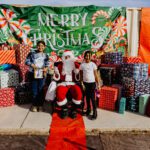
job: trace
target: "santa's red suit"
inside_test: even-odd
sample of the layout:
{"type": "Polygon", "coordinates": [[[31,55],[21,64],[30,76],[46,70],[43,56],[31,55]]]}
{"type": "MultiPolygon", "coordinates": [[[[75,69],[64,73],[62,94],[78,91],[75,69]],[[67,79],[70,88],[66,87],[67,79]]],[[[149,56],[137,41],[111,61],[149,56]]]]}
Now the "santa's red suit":
{"type": "Polygon", "coordinates": [[[75,81],[79,80],[79,63],[75,62],[74,56],[72,52],[67,50],[65,50],[62,56],[62,62],[56,63],[58,64],[54,67],[54,71],[55,75],[54,76],[55,80],[59,81],[56,90],[56,94],[57,102],[58,106],[62,106],[67,104],[67,100],[66,96],[68,91],[70,92],[72,98],[72,102],[76,105],[80,105],[81,104],[82,94],[80,87],[77,85],[76,85],[75,81]]]}

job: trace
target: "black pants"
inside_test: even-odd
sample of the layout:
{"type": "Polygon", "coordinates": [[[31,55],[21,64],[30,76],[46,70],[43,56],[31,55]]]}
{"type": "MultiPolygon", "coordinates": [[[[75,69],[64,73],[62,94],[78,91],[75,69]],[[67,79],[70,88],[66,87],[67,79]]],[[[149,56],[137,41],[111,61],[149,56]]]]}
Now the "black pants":
{"type": "Polygon", "coordinates": [[[95,95],[96,83],[94,82],[90,83],[84,82],[85,89],[85,93],[87,105],[87,110],[90,111],[91,110],[90,105],[90,100],[92,103],[93,110],[96,110],[96,106],[95,95]]]}

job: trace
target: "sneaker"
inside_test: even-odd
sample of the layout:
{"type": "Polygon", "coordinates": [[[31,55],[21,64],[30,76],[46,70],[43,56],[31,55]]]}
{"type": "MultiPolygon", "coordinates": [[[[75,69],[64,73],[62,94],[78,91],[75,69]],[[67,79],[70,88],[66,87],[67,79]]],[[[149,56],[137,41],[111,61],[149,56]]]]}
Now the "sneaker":
{"type": "Polygon", "coordinates": [[[31,109],[32,112],[37,112],[37,107],[36,106],[32,106],[31,109]]]}
{"type": "Polygon", "coordinates": [[[97,111],[95,111],[97,110],[93,111],[93,115],[89,118],[92,120],[96,120],[97,118],[97,111]]]}
{"type": "Polygon", "coordinates": [[[87,110],[86,112],[86,116],[89,116],[91,114],[91,110],[87,110]]]}
{"type": "Polygon", "coordinates": [[[45,111],[44,110],[42,106],[40,106],[39,108],[38,106],[38,111],[41,112],[45,111]]]}

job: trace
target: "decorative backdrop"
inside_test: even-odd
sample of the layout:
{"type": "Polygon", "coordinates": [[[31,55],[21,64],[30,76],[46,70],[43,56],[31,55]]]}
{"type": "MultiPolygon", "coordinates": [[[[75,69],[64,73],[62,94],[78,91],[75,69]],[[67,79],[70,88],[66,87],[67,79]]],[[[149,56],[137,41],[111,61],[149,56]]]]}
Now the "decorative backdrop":
{"type": "Polygon", "coordinates": [[[118,8],[111,7],[87,6],[65,7],[51,7],[43,6],[21,7],[16,7],[9,5],[0,5],[0,43],[4,43],[7,42],[11,45],[18,43],[22,43],[31,45],[35,50],[37,41],[43,39],[46,43],[47,47],[46,52],[56,61],[60,59],[56,56],[61,56],[62,50],[67,49],[73,50],[76,56],[80,59],[82,59],[82,55],[85,50],[90,49],[100,55],[104,52],[115,51],[122,51],[124,55],[127,50],[127,34],[126,13],[126,9],[122,7],[116,7],[118,8]]]}

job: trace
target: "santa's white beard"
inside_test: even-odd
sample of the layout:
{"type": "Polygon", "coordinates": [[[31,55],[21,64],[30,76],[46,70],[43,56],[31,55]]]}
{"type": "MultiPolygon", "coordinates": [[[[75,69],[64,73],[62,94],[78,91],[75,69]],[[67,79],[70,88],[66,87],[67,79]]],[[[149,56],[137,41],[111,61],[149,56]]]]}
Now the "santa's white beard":
{"type": "Polygon", "coordinates": [[[62,74],[65,75],[70,75],[74,69],[75,65],[74,64],[74,60],[70,59],[68,60],[63,60],[63,65],[62,74]]]}

